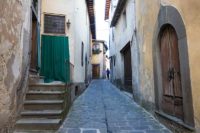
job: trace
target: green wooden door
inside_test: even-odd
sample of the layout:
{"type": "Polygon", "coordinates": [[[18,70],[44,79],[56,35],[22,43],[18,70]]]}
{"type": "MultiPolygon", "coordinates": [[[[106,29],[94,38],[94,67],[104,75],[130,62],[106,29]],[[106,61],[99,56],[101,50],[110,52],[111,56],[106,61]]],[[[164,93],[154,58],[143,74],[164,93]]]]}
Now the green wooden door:
{"type": "Polygon", "coordinates": [[[65,36],[56,36],[42,35],[42,51],[41,56],[42,54],[41,61],[41,70],[40,74],[45,77],[45,82],[56,81],[62,81],[66,83],[70,81],[70,77],[69,54],[69,49],[68,38],[65,36]]]}

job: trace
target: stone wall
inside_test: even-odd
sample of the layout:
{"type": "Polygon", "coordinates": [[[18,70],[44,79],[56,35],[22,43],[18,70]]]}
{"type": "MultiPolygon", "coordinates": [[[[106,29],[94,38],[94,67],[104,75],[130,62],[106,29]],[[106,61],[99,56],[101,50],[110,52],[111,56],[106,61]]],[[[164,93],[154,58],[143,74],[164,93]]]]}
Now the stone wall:
{"type": "MultiPolygon", "coordinates": [[[[31,15],[30,8],[31,0],[0,0],[0,17],[1,15],[0,22],[0,132],[9,132],[9,129],[12,128],[14,122],[18,111],[18,101],[20,101],[17,95],[17,90],[21,90],[21,92],[24,92],[20,86],[21,85],[27,86],[20,79],[26,79],[22,76],[26,75],[27,69],[27,65],[29,61],[29,54],[30,48],[29,50],[30,42],[30,25],[31,15]]],[[[19,95],[21,96],[24,94],[22,93],[19,95]]]]}

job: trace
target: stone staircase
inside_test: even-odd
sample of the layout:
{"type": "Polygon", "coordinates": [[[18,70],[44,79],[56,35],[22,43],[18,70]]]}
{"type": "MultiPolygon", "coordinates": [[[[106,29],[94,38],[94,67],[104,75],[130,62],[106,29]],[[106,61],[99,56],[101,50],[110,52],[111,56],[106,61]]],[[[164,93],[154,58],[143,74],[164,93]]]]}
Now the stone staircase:
{"type": "Polygon", "coordinates": [[[21,112],[21,116],[19,120],[16,123],[15,129],[15,133],[24,133],[22,132],[30,133],[34,132],[41,133],[45,132],[46,133],[54,132],[58,129],[62,122],[63,118],[65,115],[65,110],[66,106],[65,101],[65,97],[66,91],[65,93],[66,88],[65,84],[61,83],[53,83],[49,84],[41,83],[32,83],[29,85],[29,89],[27,93],[26,92],[26,97],[24,103],[23,111],[21,112]]]}

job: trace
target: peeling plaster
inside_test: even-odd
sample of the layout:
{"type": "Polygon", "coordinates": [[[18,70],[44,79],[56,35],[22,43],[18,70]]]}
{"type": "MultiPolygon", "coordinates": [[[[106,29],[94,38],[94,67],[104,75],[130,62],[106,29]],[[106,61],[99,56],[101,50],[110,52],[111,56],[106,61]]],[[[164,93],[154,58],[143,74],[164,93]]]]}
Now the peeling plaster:
{"type": "MultiPolygon", "coordinates": [[[[21,79],[22,65],[22,58],[23,56],[27,56],[29,55],[24,55],[23,50],[23,46],[29,47],[30,43],[29,41],[27,42],[21,41],[23,40],[24,28],[28,31],[26,36],[29,40],[30,32],[30,8],[31,0],[1,0],[0,3],[0,59],[0,121],[0,132],[2,131],[1,129],[6,127],[7,128],[12,127],[12,123],[9,121],[13,121],[16,110],[16,99],[17,99],[16,95],[16,90],[18,86],[21,79]]],[[[29,61],[25,61],[23,62],[27,62],[29,61]]]]}

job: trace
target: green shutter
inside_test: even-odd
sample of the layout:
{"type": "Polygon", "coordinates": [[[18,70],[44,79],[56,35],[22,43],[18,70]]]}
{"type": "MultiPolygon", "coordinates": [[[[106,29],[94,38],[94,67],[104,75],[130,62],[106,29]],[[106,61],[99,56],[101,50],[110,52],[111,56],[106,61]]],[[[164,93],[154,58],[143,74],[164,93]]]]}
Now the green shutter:
{"type": "Polygon", "coordinates": [[[45,81],[47,82],[54,81],[61,81],[66,82],[66,83],[70,81],[70,71],[69,54],[69,50],[68,37],[62,36],[56,36],[42,35],[42,46],[41,69],[40,74],[45,77],[45,81]]]}

